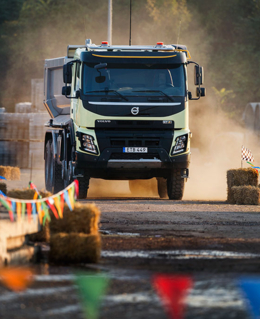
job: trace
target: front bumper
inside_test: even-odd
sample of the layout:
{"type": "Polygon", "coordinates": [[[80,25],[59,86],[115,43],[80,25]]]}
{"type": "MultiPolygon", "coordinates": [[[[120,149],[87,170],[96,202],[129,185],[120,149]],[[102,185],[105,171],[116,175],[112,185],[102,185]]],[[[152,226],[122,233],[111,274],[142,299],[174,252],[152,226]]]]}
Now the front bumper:
{"type": "Polygon", "coordinates": [[[122,148],[107,148],[98,156],[89,155],[80,152],[76,152],[76,161],[75,174],[83,174],[86,170],[90,177],[109,179],[125,179],[138,178],[167,177],[173,168],[188,168],[190,163],[190,153],[185,154],[172,157],[170,157],[165,149],[161,148],[153,148],[149,149],[149,153],[122,153],[122,148]]]}

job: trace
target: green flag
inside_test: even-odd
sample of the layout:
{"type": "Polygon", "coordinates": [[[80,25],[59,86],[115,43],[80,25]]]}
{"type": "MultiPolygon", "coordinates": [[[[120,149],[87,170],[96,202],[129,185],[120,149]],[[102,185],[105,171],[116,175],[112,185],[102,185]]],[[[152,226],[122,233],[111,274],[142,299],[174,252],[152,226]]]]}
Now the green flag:
{"type": "Polygon", "coordinates": [[[99,309],[101,301],[101,297],[105,294],[108,286],[109,281],[108,277],[102,274],[88,274],[78,273],[75,280],[78,287],[79,292],[86,316],[87,319],[97,319],[99,314],[99,309]]]}

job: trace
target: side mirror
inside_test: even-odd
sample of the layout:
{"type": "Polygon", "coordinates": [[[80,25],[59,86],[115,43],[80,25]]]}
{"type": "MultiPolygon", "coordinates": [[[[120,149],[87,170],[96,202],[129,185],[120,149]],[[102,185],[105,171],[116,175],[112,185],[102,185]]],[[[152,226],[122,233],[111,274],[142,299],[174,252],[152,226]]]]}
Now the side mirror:
{"type": "Polygon", "coordinates": [[[66,97],[70,95],[71,93],[71,87],[69,86],[63,86],[62,89],[62,95],[65,95],[66,97]]]}
{"type": "Polygon", "coordinates": [[[204,82],[204,76],[203,67],[196,65],[195,64],[194,71],[194,83],[197,87],[197,85],[202,85],[204,82]]]}
{"type": "Polygon", "coordinates": [[[205,97],[206,95],[206,89],[201,87],[199,88],[198,86],[196,89],[196,96],[199,97],[205,97]]]}
{"type": "Polygon", "coordinates": [[[72,63],[68,62],[70,63],[68,63],[64,65],[63,66],[63,82],[69,84],[73,83],[72,82],[72,63]]]}

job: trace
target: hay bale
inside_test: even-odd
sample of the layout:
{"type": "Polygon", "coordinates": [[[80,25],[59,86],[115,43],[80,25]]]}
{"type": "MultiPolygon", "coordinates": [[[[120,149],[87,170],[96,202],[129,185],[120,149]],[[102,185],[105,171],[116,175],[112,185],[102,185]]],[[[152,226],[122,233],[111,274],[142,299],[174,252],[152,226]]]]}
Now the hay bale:
{"type": "Polygon", "coordinates": [[[50,231],[49,222],[47,219],[46,222],[44,226],[42,226],[42,228],[39,232],[32,234],[28,235],[28,237],[29,241],[34,242],[50,242],[50,231]]]}
{"type": "Polygon", "coordinates": [[[230,199],[229,203],[233,204],[242,205],[256,205],[260,204],[260,190],[258,187],[252,186],[233,186],[230,191],[230,199]]]}
{"type": "Polygon", "coordinates": [[[62,219],[56,219],[51,213],[51,218],[50,229],[51,233],[61,233],[59,232],[68,233],[75,233],[94,234],[98,233],[98,225],[99,221],[100,213],[99,209],[93,204],[85,204],[75,203],[74,211],[70,211],[67,205],[64,206],[64,213],[62,219]]]}
{"type": "Polygon", "coordinates": [[[20,180],[20,168],[18,167],[11,167],[11,180],[20,180]]]}
{"type": "Polygon", "coordinates": [[[254,169],[250,168],[246,168],[242,169],[236,169],[228,170],[227,173],[227,178],[228,194],[227,198],[228,202],[233,202],[234,199],[232,197],[231,188],[235,186],[247,186],[245,185],[257,186],[258,184],[258,174],[254,169]]]}
{"type": "MultiPolygon", "coordinates": [[[[32,200],[34,196],[35,192],[35,190],[27,188],[25,189],[14,189],[7,192],[7,196],[12,198],[21,199],[25,199],[32,200]]],[[[42,197],[42,198],[49,197],[52,195],[52,194],[48,192],[41,191],[39,192],[42,197]]]]}
{"type": "Polygon", "coordinates": [[[96,263],[100,260],[101,246],[101,239],[99,234],[92,235],[73,233],[68,234],[64,233],[58,233],[50,237],[50,253],[49,257],[51,262],[68,263],[79,263],[83,262],[92,263],[96,263]]]}
{"type": "Polygon", "coordinates": [[[7,194],[7,185],[4,183],[0,183],[0,190],[5,194],[7,194]]]}
{"type": "Polygon", "coordinates": [[[4,177],[8,180],[12,179],[11,178],[11,167],[9,166],[0,166],[0,176],[4,177]]]}

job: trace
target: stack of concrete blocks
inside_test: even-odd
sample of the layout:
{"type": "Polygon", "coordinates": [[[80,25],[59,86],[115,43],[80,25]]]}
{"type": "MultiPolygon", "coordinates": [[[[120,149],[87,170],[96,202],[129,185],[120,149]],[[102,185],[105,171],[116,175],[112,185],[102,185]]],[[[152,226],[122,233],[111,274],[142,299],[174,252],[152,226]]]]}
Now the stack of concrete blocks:
{"type": "Polygon", "coordinates": [[[44,124],[49,120],[49,116],[43,104],[43,79],[33,79],[31,82],[31,94],[32,102],[25,102],[16,104],[15,109],[15,113],[6,113],[3,108],[0,110],[1,114],[0,119],[0,165],[4,165],[17,166],[21,168],[36,168],[43,169],[44,165],[44,142],[45,128],[44,124]]]}
{"type": "Polygon", "coordinates": [[[0,267],[5,265],[14,264],[20,265],[20,264],[29,262],[33,257],[35,253],[35,248],[31,246],[27,245],[27,237],[26,235],[37,232],[39,229],[39,224],[37,219],[36,221],[32,220],[29,224],[28,220],[23,220],[19,222],[13,222],[3,217],[3,213],[0,217],[0,267]]]}

